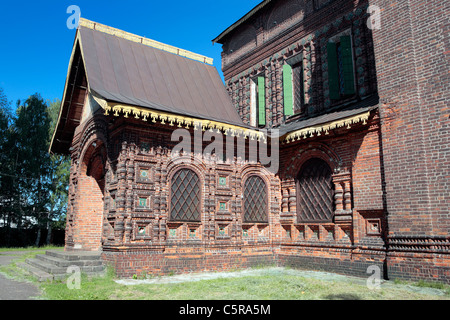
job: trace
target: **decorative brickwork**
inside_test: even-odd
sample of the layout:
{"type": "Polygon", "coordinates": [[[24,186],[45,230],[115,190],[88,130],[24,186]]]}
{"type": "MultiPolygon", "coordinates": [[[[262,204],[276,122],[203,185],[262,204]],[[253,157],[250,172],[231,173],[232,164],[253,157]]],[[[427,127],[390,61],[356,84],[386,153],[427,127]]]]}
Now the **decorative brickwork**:
{"type": "Polygon", "coordinates": [[[355,1],[334,0],[322,1],[272,0],[214,40],[223,44],[223,69],[230,102],[243,121],[242,127],[251,123],[255,114],[265,119],[265,128],[274,128],[280,131],[279,168],[275,173],[261,163],[261,157],[251,158],[259,147],[255,143],[274,143],[254,130],[205,121],[199,124],[194,120],[107,102],[90,98],[92,113],[74,131],[71,151],[72,162],[66,236],[66,249],[102,250],[104,259],[114,266],[119,276],[223,270],[273,264],[367,276],[368,266],[378,266],[385,278],[425,279],[450,282],[450,250],[448,192],[448,146],[449,111],[443,58],[448,32],[445,15],[448,4],[427,4],[414,0],[403,0],[392,4],[385,0],[355,1]],[[241,156],[220,154],[203,140],[200,148],[192,141],[193,150],[173,150],[179,141],[172,141],[172,133],[182,127],[192,136],[222,134],[231,150],[238,151],[240,135],[246,136],[241,156]],[[382,7],[382,29],[370,30],[367,26],[369,3],[382,7]],[[258,104],[252,91],[258,76],[258,104]]]}

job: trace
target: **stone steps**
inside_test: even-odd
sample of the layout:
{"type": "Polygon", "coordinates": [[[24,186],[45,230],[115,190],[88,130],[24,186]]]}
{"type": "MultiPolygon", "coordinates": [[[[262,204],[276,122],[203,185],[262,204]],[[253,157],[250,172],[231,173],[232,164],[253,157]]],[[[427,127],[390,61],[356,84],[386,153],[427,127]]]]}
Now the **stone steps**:
{"type": "Polygon", "coordinates": [[[91,276],[97,276],[104,275],[105,269],[101,256],[101,252],[72,251],[68,252],[52,250],[48,250],[45,254],[36,255],[35,258],[27,259],[25,264],[21,266],[40,281],[50,281],[58,279],[63,279],[73,274],[68,268],[71,267],[78,267],[82,273],[91,276]]]}

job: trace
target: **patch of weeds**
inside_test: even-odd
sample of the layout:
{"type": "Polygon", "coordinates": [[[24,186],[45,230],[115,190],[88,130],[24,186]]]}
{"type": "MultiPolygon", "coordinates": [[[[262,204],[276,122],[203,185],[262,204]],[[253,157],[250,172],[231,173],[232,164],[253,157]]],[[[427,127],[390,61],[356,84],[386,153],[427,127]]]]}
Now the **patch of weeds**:
{"type": "Polygon", "coordinates": [[[445,285],[443,283],[437,282],[428,282],[423,280],[419,280],[415,285],[419,287],[423,287],[439,289],[443,290],[445,289],[445,285]]]}
{"type": "Polygon", "coordinates": [[[416,287],[427,288],[442,290],[446,296],[450,296],[450,285],[440,282],[436,282],[421,280],[414,282],[405,280],[395,279],[394,278],[393,283],[397,285],[403,285],[416,287]]]}
{"type": "Polygon", "coordinates": [[[450,286],[440,282],[433,282],[422,280],[420,280],[417,282],[413,284],[418,287],[429,288],[438,289],[444,291],[444,292],[446,295],[450,295],[450,286]]]}
{"type": "Polygon", "coordinates": [[[64,248],[62,247],[50,245],[47,246],[37,247],[32,246],[28,247],[4,247],[0,248],[0,254],[2,254],[5,252],[14,252],[19,251],[17,252],[26,251],[36,251],[55,250],[63,250],[64,248]]]}
{"type": "Polygon", "coordinates": [[[70,288],[67,284],[67,280],[63,279],[54,281],[49,283],[41,283],[40,286],[43,291],[43,298],[51,300],[105,300],[110,299],[110,296],[115,293],[119,285],[114,282],[114,276],[115,272],[111,268],[107,268],[105,274],[101,276],[89,276],[83,273],[81,275],[80,288],[70,288]]]}
{"type": "Polygon", "coordinates": [[[394,279],[393,282],[394,284],[399,285],[403,285],[407,284],[407,282],[403,280],[398,279],[394,279]]]}
{"type": "Polygon", "coordinates": [[[34,258],[38,254],[43,254],[47,250],[51,250],[60,249],[60,247],[48,246],[37,248],[36,247],[22,248],[18,248],[2,249],[3,252],[12,251],[17,251],[22,252],[17,254],[10,254],[13,256],[17,256],[17,258],[11,260],[9,264],[0,267],[0,272],[8,278],[22,281],[37,282],[36,278],[32,276],[29,272],[20,267],[20,264],[24,264],[26,260],[30,258],[34,258]]]}

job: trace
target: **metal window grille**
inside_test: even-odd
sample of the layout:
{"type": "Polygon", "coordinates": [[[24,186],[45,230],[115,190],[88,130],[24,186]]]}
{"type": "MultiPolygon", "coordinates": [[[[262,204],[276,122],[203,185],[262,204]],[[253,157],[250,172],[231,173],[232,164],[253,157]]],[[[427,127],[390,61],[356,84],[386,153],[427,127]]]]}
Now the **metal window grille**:
{"type": "Polygon", "coordinates": [[[344,79],[344,70],[342,52],[342,48],[339,42],[337,45],[337,56],[338,62],[339,82],[339,91],[342,96],[344,93],[345,82],[344,79]]]}
{"type": "Polygon", "coordinates": [[[267,195],[266,186],[262,178],[257,176],[251,176],[246,180],[244,188],[244,222],[267,222],[267,195]]]}
{"type": "Polygon", "coordinates": [[[315,158],[307,161],[303,166],[298,176],[297,183],[297,198],[298,222],[327,222],[331,221],[334,208],[334,200],[333,202],[334,193],[332,181],[332,173],[331,169],[326,162],[320,159],[315,158]]]}
{"type": "Polygon", "coordinates": [[[182,221],[200,221],[200,212],[201,196],[200,181],[196,173],[188,169],[182,169],[177,171],[172,178],[171,185],[171,220],[182,221]]]}
{"type": "Polygon", "coordinates": [[[297,114],[302,113],[303,99],[303,81],[302,72],[303,72],[301,64],[298,64],[293,67],[293,72],[294,104],[294,114],[297,114]]]}

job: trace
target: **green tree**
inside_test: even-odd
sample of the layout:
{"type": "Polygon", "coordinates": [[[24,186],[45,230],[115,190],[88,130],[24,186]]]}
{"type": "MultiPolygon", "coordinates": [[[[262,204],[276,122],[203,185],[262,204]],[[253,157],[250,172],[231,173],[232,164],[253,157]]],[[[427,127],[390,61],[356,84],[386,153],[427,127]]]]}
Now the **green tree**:
{"type": "Polygon", "coordinates": [[[13,133],[11,129],[11,121],[10,102],[8,101],[3,89],[0,87],[0,218],[2,219],[3,225],[7,229],[6,238],[7,245],[9,244],[10,236],[10,229],[11,223],[15,215],[14,212],[13,207],[15,195],[12,186],[14,179],[12,161],[12,155],[13,153],[11,141],[13,140],[13,133]]]}
{"type": "Polygon", "coordinates": [[[15,122],[15,129],[17,136],[17,145],[18,149],[16,173],[20,178],[20,188],[21,196],[19,201],[20,207],[23,211],[28,212],[29,216],[34,219],[38,229],[35,245],[39,245],[41,234],[41,228],[46,225],[48,214],[48,205],[50,194],[51,182],[47,178],[50,173],[50,156],[48,152],[49,141],[48,137],[50,128],[50,118],[47,111],[47,105],[39,94],[34,94],[27,99],[23,105],[18,107],[17,111],[17,118],[15,122]]]}
{"type": "Polygon", "coordinates": [[[10,230],[13,223],[19,230],[30,227],[37,227],[38,231],[35,241],[37,247],[41,241],[41,229],[48,229],[47,236],[45,243],[49,245],[53,228],[64,228],[67,206],[70,169],[70,158],[66,156],[51,154],[47,151],[58,119],[60,104],[59,100],[45,103],[39,94],[32,95],[22,104],[18,100],[16,112],[11,112],[11,104],[7,99],[2,89],[0,87],[0,217],[7,228],[6,245],[10,244],[10,230]]]}
{"type": "MultiPolygon", "coordinates": [[[[64,228],[67,209],[68,197],[68,190],[70,171],[70,157],[63,155],[51,154],[50,159],[49,178],[51,182],[49,203],[48,204],[47,236],[46,243],[49,244],[51,237],[51,231],[53,227],[64,228]]],[[[55,100],[49,103],[48,112],[50,119],[49,141],[51,141],[54,131],[56,128],[61,103],[59,100],[55,100]]]]}

